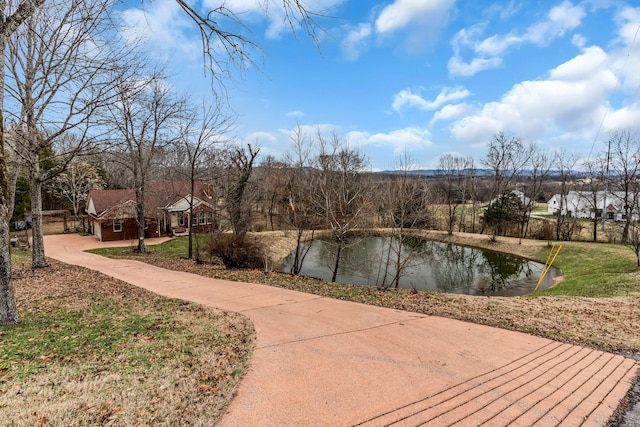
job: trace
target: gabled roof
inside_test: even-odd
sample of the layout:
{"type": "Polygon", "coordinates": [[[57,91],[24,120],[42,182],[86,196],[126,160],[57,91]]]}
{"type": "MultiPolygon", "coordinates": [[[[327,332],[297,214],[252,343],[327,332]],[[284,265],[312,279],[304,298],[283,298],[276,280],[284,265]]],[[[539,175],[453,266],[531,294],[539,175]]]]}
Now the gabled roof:
{"type": "MultiPolygon", "coordinates": [[[[134,190],[127,189],[123,190],[94,190],[90,192],[86,210],[88,214],[100,219],[107,219],[122,218],[126,216],[135,216],[136,195],[134,190]]],[[[178,210],[186,204],[188,205],[191,192],[191,183],[187,181],[150,181],[145,189],[145,211],[149,214],[153,214],[158,209],[178,210]]],[[[204,205],[212,208],[213,192],[212,186],[204,184],[197,180],[194,184],[194,206],[204,205]]]]}
{"type": "Polygon", "coordinates": [[[124,190],[92,190],[89,194],[87,212],[97,217],[103,217],[107,212],[115,207],[123,206],[131,202],[135,203],[136,199],[135,191],[126,189],[124,190]]]}
{"type": "MultiPolygon", "coordinates": [[[[155,208],[164,209],[176,204],[182,199],[191,195],[191,185],[190,181],[152,181],[147,185],[146,192],[146,204],[155,208]]],[[[213,190],[211,185],[207,185],[200,181],[195,181],[193,195],[195,199],[205,202],[212,200],[213,196],[213,190]]]]}
{"type": "MultiPolygon", "coordinates": [[[[191,202],[191,198],[189,194],[185,196],[180,198],[173,203],[164,207],[167,211],[184,211],[188,210],[191,202]]],[[[213,209],[213,207],[211,203],[204,201],[199,198],[194,196],[193,199],[193,205],[194,209],[203,206],[213,209]]]]}

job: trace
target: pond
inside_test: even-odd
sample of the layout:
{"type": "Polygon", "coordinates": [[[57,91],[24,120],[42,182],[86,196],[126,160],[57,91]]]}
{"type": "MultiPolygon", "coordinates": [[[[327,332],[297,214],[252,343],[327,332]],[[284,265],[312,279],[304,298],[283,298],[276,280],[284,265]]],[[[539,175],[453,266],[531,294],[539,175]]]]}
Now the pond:
{"type": "MultiPolygon", "coordinates": [[[[336,282],[390,288],[396,287],[396,281],[399,288],[472,295],[499,296],[513,296],[532,293],[544,268],[543,264],[518,257],[480,249],[415,238],[405,238],[401,245],[399,239],[392,237],[368,237],[350,240],[342,251],[336,282]]],[[[334,242],[317,240],[305,244],[308,251],[300,271],[300,275],[331,281],[337,250],[334,242]]],[[[553,285],[553,278],[560,274],[557,269],[551,268],[538,289],[545,289],[553,285]]],[[[291,272],[293,252],[283,261],[282,272],[291,272]]]]}

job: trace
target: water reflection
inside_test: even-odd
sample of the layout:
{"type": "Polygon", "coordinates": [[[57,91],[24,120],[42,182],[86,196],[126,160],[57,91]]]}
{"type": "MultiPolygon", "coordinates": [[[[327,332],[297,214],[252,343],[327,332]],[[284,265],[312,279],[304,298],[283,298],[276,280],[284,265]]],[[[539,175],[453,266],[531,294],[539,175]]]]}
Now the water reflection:
{"type": "MultiPolygon", "coordinates": [[[[401,288],[473,295],[513,296],[531,293],[534,289],[543,268],[542,264],[517,257],[494,252],[415,238],[400,239],[393,237],[370,237],[351,240],[343,250],[336,282],[376,286],[380,288],[391,288],[396,286],[401,288]]],[[[314,241],[304,261],[300,274],[325,280],[331,279],[336,253],[335,246],[329,241],[314,241]]],[[[558,275],[558,271],[552,268],[539,289],[545,289],[553,284],[553,277],[558,275]]],[[[293,256],[289,256],[283,263],[282,271],[290,271],[293,256]]]]}

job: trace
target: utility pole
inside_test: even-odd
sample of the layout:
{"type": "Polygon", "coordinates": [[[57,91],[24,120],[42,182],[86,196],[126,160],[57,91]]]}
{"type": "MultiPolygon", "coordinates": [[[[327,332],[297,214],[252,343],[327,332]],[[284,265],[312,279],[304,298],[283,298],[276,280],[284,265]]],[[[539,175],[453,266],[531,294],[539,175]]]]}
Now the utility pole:
{"type": "Polygon", "coordinates": [[[609,140],[608,145],[607,157],[606,162],[606,171],[605,169],[606,177],[604,178],[605,182],[605,187],[603,200],[602,219],[602,231],[604,232],[605,228],[606,214],[606,205],[608,188],[609,178],[609,172],[610,152],[611,140],[609,140]]]}

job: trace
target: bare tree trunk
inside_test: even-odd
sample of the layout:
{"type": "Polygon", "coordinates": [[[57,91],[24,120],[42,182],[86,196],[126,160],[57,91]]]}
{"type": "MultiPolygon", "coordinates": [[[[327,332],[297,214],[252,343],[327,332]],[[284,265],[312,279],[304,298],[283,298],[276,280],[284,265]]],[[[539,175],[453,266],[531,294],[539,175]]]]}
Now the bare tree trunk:
{"type": "Polygon", "coordinates": [[[18,319],[17,308],[15,302],[14,289],[11,274],[11,267],[9,227],[9,213],[7,207],[7,198],[8,194],[6,173],[7,169],[5,155],[4,132],[2,108],[0,108],[0,182],[2,188],[0,192],[0,325],[14,325],[18,323],[18,319]]]}
{"type": "Polygon", "coordinates": [[[341,257],[341,253],[343,248],[343,244],[342,240],[338,240],[338,245],[337,249],[335,262],[333,270],[332,278],[331,282],[336,282],[337,275],[340,264],[341,257]]]}
{"type": "Polygon", "coordinates": [[[32,268],[42,268],[50,266],[48,265],[45,255],[43,235],[42,210],[42,184],[37,178],[32,176],[30,184],[31,207],[32,225],[32,268]]]}
{"type": "Polygon", "coordinates": [[[136,203],[137,219],[137,224],[138,240],[137,251],[140,253],[146,253],[147,251],[145,240],[145,195],[144,186],[137,186],[136,191],[137,205],[136,203]]]}
{"type": "Polygon", "coordinates": [[[15,197],[17,182],[20,172],[20,166],[16,165],[7,168],[8,172],[8,179],[7,212],[7,219],[9,222],[12,216],[13,216],[15,204],[15,197]]]}
{"type": "Polygon", "coordinates": [[[190,177],[190,189],[189,212],[189,220],[190,222],[189,226],[188,241],[188,259],[193,259],[193,219],[194,211],[193,213],[194,202],[195,180],[194,174],[194,170],[192,167],[190,177]]]}
{"type": "Polygon", "coordinates": [[[14,289],[11,274],[11,265],[9,245],[9,228],[8,224],[6,206],[3,204],[0,205],[0,247],[3,248],[0,252],[0,326],[13,325],[18,323],[18,316],[15,302],[14,289]]]}

